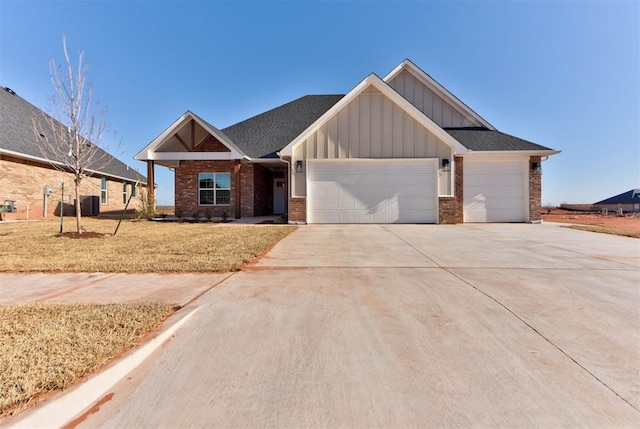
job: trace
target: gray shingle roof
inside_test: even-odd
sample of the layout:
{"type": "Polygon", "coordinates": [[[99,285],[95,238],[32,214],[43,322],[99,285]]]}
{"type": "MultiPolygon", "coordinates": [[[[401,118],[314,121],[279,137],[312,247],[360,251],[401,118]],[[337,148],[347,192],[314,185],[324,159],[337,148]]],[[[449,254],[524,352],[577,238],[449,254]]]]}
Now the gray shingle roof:
{"type": "Polygon", "coordinates": [[[308,95],[233,125],[222,130],[245,154],[252,158],[277,158],[276,152],[281,150],[341,99],[345,95],[308,95]]]}
{"type": "MultiPolygon", "coordinates": [[[[36,141],[33,126],[33,118],[38,119],[43,112],[10,90],[0,87],[0,150],[6,150],[32,157],[46,159],[36,141]]],[[[100,154],[98,158],[110,159],[107,166],[101,169],[92,168],[107,176],[128,179],[132,181],[139,180],[146,185],[146,178],[116,158],[99,148],[97,149],[105,154],[104,158],[100,154]]],[[[58,161],[52,153],[47,159],[58,161]]]]}
{"type": "Polygon", "coordinates": [[[640,203],[640,189],[633,189],[628,191],[601,201],[594,203],[595,205],[604,204],[633,204],[640,203]]]}
{"type": "Polygon", "coordinates": [[[496,130],[489,130],[485,128],[445,128],[446,131],[460,143],[468,149],[474,151],[516,151],[539,150],[553,150],[538,144],[509,135],[496,130]]]}

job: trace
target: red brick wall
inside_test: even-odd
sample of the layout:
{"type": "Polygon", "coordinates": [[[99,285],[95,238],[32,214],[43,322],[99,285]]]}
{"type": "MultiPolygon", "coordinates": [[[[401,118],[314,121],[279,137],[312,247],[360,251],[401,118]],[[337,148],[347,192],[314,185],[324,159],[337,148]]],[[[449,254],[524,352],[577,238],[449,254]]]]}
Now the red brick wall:
{"type": "Polygon", "coordinates": [[[242,163],[240,171],[241,181],[241,217],[247,217],[254,216],[254,197],[253,195],[254,187],[255,165],[251,163],[242,163]]]}
{"type": "Polygon", "coordinates": [[[192,217],[196,212],[201,217],[205,217],[205,210],[210,209],[213,217],[221,217],[222,213],[225,212],[231,217],[235,216],[236,192],[237,181],[234,174],[234,160],[183,160],[175,170],[175,206],[177,211],[181,211],[184,217],[192,217]],[[229,205],[211,206],[200,206],[198,194],[198,173],[224,173],[227,172],[231,174],[231,196],[229,205]]]}
{"type": "Polygon", "coordinates": [[[288,220],[291,222],[297,222],[306,223],[306,198],[302,197],[289,197],[289,203],[288,220]]]}
{"type": "Polygon", "coordinates": [[[209,135],[201,144],[196,147],[195,152],[230,152],[229,148],[224,145],[211,135],[209,135]]]}
{"type": "Polygon", "coordinates": [[[538,162],[541,167],[541,156],[530,156],[529,175],[529,221],[532,222],[541,220],[541,183],[542,177],[541,172],[534,171],[531,167],[534,162],[538,162]]]}
{"type": "Polygon", "coordinates": [[[455,224],[457,217],[457,204],[456,197],[439,197],[439,224],[455,224]]]}
{"type": "MultiPolygon", "coordinates": [[[[47,204],[47,218],[59,213],[58,209],[61,195],[61,179],[64,179],[65,188],[64,195],[66,215],[73,215],[73,208],[75,195],[73,175],[59,171],[48,165],[6,156],[0,154],[0,204],[6,199],[15,200],[19,212],[5,214],[6,219],[27,219],[27,205],[29,210],[28,217],[32,219],[42,218],[44,201],[43,188],[46,184],[53,188],[53,193],[49,196],[47,204]]],[[[124,209],[122,182],[114,180],[107,180],[107,204],[100,204],[100,212],[117,211],[124,209]]],[[[81,196],[88,195],[101,196],[101,176],[85,177],[81,182],[80,189],[81,196]]],[[[134,198],[131,202],[129,208],[137,208],[138,201],[134,198]]]]}

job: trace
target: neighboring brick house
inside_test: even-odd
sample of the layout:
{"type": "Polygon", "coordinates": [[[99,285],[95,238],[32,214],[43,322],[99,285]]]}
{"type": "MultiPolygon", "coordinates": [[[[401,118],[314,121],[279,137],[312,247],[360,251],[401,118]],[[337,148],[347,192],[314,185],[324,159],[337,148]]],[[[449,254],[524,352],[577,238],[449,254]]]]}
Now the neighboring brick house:
{"type": "MultiPolygon", "coordinates": [[[[9,89],[0,87],[0,205],[5,200],[14,200],[17,207],[17,213],[8,213],[3,216],[7,219],[32,219],[56,215],[60,214],[61,180],[65,184],[64,207],[64,215],[74,215],[74,193],[73,174],[56,169],[51,164],[50,160],[61,166],[53,157],[45,157],[35,137],[33,122],[34,118],[40,118],[43,112],[9,89]],[[47,197],[45,187],[51,188],[51,192],[47,197]]],[[[141,192],[146,185],[146,178],[116,158],[104,152],[104,156],[100,156],[105,167],[98,170],[89,170],[92,174],[81,181],[81,196],[94,198],[84,198],[82,203],[88,205],[89,201],[98,203],[98,207],[83,207],[88,213],[120,211],[125,207],[125,201],[132,192],[141,192]]]]}
{"type": "Polygon", "coordinates": [[[372,73],[345,95],[308,95],[222,130],[188,111],[134,157],[148,164],[148,178],[152,180],[155,163],[175,169],[175,208],[187,216],[208,211],[217,217],[224,212],[239,217],[286,213],[293,223],[397,223],[528,222],[540,220],[541,198],[541,162],[558,151],[500,132],[410,61],[406,59],[383,79],[372,73]]]}

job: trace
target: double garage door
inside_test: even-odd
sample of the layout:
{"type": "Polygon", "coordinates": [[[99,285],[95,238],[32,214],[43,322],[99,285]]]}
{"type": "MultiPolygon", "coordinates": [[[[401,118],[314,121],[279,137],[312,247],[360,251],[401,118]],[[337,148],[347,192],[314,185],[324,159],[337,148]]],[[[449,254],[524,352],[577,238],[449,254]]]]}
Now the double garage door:
{"type": "Polygon", "coordinates": [[[438,166],[437,159],[382,159],[378,160],[366,159],[349,160],[307,160],[307,222],[312,223],[438,223],[438,182],[437,178],[438,166]]]}
{"type": "Polygon", "coordinates": [[[464,211],[464,222],[524,222],[528,221],[529,192],[528,187],[528,160],[519,160],[507,159],[500,161],[485,161],[465,156],[463,169],[464,175],[464,195],[463,199],[464,211]]]}

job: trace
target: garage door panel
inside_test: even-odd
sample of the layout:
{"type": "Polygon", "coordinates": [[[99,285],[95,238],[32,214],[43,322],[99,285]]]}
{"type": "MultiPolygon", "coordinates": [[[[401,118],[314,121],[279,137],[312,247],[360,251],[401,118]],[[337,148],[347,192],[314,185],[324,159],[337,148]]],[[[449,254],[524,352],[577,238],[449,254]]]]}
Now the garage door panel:
{"type": "Polygon", "coordinates": [[[396,222],[429,223],[437,223],[437,161],[430,159],[414,160],[337,160],[329,161],[309,160],[308,165],[307,187],[308,191],[308,222],[313,223],[392,223],[396,222]]]}
{"type": "Polygon", "coordinates": [[[465,197],[473,198],[473,199],[481,197],[484,198],[518,198],[522,201],[523,187],[522,185],[520,186],[484,186],[486,187],[475,186],[467,188],[465,186],[465,197]]]}
{"type": "Polygon", "coordinates": [[[525,222],[528,218],[528,161],[523,159],[496,161],[474,160],[466,158],[464,164],[464,194],[463,201],[465,222],[525,222]]]}
{"type": "Polygon", "coordinates": [[[488,173],[483,175],[476,174],[470,175],[465,174],[465,182],[471,187],[477,187],[481,188],[486,186],[489,187],[516,187],[520,188],[525,184],[525,180],[522,174],[516,174],[506,175],[502,174],[498,175],[488,173]]]}

